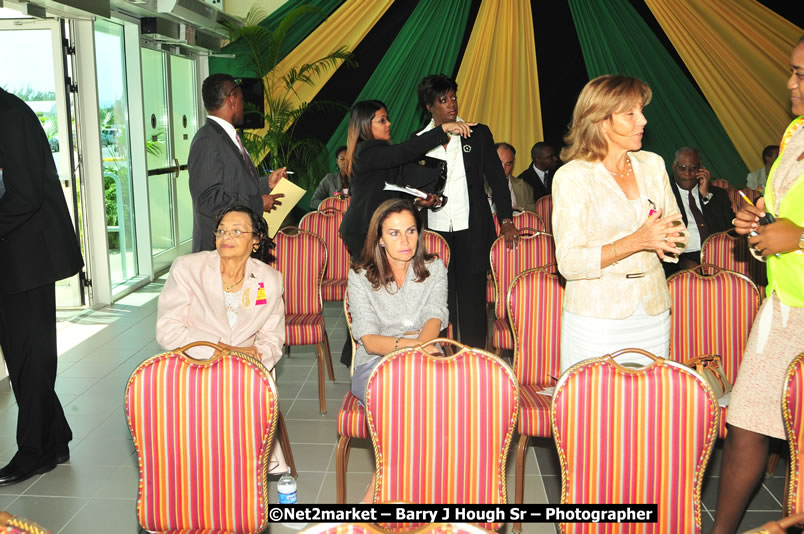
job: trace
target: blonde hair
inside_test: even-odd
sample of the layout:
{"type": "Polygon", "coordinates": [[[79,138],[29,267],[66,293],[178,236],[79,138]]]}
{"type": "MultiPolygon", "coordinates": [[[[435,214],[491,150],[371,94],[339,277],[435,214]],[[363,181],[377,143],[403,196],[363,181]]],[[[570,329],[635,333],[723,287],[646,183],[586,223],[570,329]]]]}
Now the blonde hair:
{"type": "Polygon", "coordinates": [[[608,146],[601,129],[601,123],[611,117],[613,113],[619,113],[630,109],[635,105],[647,106],[651,99],[652,91],[646,83],[636,78],[620,75],[603,75],[589,81],[582,90],[576,102],[568,133],[564,139],[567,146],[561,150],[561,160],[566,162],[576,159],[591,161],[598,161],[604,158],[608,150],[608,146]]]}

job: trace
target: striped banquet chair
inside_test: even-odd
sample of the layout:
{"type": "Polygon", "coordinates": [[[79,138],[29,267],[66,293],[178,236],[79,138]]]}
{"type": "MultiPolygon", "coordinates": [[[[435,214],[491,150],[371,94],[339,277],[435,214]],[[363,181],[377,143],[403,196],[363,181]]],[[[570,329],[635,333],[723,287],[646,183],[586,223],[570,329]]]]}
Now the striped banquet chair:
{"type": "Polygon", "coordinates": [[[313,233],[290,226],[279,231],[274,239],[275,243],[276,267],[282,274],[284,286],[285,318],[285,344],[288,348],[294,345],[315,345],[317,354],[319,397],[321,415],[326,413],[324,368],[326,364],[329,379],[335,381],[328,337],[326,332],[321,293],[321,285],[327,261],[327,250],[324,240],[313,233]]]}
{"type": "MultiPolygon", "coordinates": [[[[538,231],[546,231],[546,224],[540,215],[529,211],[524,211],[513,215],[512,221],[515,227],[520,231],[528,229],[532,229],[538,231]]],[[[496,300],[496,291],[492,274],[490,272],[487,277],[486,296],[487,309],[490,311],[494,305],[496,300]]],[[[499,223],[496,213],[492,215],[496,233],[499,237],[500,230],[499,223]]]]}
{"type": "Polygon", "coordinates": [[[349,206],[350,202],[350,197],[327,197],[322,201],[318,207],[318,211],[323,211],[327,209],[335,209],[344,213],[345,213],[349,206]]]}
{"type": "MultiPolygon", "coordinates": [[[[657,523],[631,523],[618,524],[606,532],[631,533],[701,533],[701,483],[716,438],[719,414],[717,402],[711,390],[700,376],[682,364],[653,356],[639,349],[626,349],[613,354],[580,362],[566,371],[556,386],[552,404],[551,420],[562,472],[561,504],[656,504],[658,508],[657,523]],[[653,359],[652,365],[639,369],[623,367],[615,361],[617,355],[637,352],[653,359]]],[[[602,532],[601,525],[592,523],[560,523],[561,534],[602,532]]]]}
{"type": "Polygon", "coordinates": [[[551,195],[547,195],[540,198],[536,201],[535,210],[545,225],[545,231],[552,234],[552,212],[553,204],[551,195]]]}
{"type": "Polygon", "coordinates": [[[445,267],[449,267],[450,253],[449,246],[444,237],[434,231],[424,230],[423,240],[426,252],[430,254],[436,254],[444,263],[445,267]]]}
{"type": "Polygon", "coordinates": [[[430,356],[422,347],[401,349],[386,356],[369,376],[366,395],[366,414],[375,452],[376,468],[375,502],[494,504],[506,504],[506,460],[518,412],[518,388],[512,371],[501,359],[480,349],[470,348],[446,339],[437,339],[424,345],[452,344],[461,350],[449,357],[430,356]]]}
{"type": "Polygon", "coordinates": [[[804,353],[800,353],[793,361],[788,368],[785,379],[785,385],[782,398],[782,412],[787,439],[789,446],[789,460],[787,476],[788,486],[786,490],[785,508],[784,513],[790,515],[804,513],[804,353]]]}
{"type": "Polygon", "coordinates": [[[563,281],[557,276],[539,269],[529,269],[515,277],[508,292],[508,315],[514,336],[514,349],[513,366],[520,393],[520,410],[517,430],[520,436],[517,450],[515,503],[522,504],[524,495],[524,469],[526,452],[530,437],[551,437],[550,412],[551,397],[542,392],[547,388],[555,385],[555,377],[560,376],[560,338],[562,305],[564,290],[563,281]]]}
{"type": "Polygon", "coordinates": [[[746,237],[733,235],[730,230],[709,235],[701,247],[701,263],[714,265],[720,268],[739,273],[748,277],[759,287],[767,285],[766,267],[764,263],[753,257],[749,251],[748,241],[746,237]]]}
{"type": "Polygon", "coordinates": [[[151,357],[137,367],[128,381],[125,396],[125,409],[139,464],[138,520],[143,529],[152,532],[250,533],[263,531],[268,525],[268,494],[266,481],[270,448],[277,423],[278,403],[276,386],[268,370],[255,358],[239,352],[220,352],[210,360],[195,360],[185,354],[187,349],[201,345],[217,347],[205,342],[198,342],[178,350],[151,357]]]}
{"type": "Polygon", "coordinates": [[[50,534],[50,531],[39,525],[29,520],[22,517],[15,516],[7,512],[0,512],[0,534],[50,534]]]}
{"type": "MultiPolygon", "coordinates": [[[[670,359],[682,363],[699,356],[714,354],[720,356],[725,374],[731,384],[735,383],[749,333],[760,304],[760,295],[756,285],[743,275],[704,264],[693,270],[682,271],[671,276],[668,280],[671,302],[670,359]],[[698,270],[715,273],[711,275],[698,275],[698,270]]],[[[725,437],[726,430],[725,421],[726,407],[722,407],[718,437],[725,437]]]]}
{"type": "Polygon", "coordinates": [[[309,212],[301,220],[299,224],[300,229],[314,233],[323,239],[327,248],[327,264],[321,288],[323,302],[341,301],[347,285],[347,279],[350,262],[349,253],[339,234],[339,229],[344,213],[333,208],[328,209],[309,212]]]}
{"type": "Polygon", "coordinates": [[[552,235],[539,232],[529,228],[522,228],[517,246],[513,248],[508,248],[503,238],[499,236],[492,245],[490,252],[490,262],[495,290],[495,317],[494,325],[489,337],[487,348],[493,348],[498,355],[503,349],[514,350],[514,340],[509,325],[506,308],[506,301],[507,291],[513,279],[520,273],[528,269],[542,267],[547,267],[549,271],[555,272],[555,251],[552,235]]]}

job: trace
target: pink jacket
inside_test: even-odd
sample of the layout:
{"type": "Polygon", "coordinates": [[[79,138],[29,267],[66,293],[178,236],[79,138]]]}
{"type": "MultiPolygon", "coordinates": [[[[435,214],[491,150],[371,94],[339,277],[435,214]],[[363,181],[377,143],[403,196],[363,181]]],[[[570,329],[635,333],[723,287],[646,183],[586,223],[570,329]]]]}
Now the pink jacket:
{"type": "MultiPolygon", "coordinates": [[[[156,327],[156,340],[166,350],[172,350],[195,341],[221,342],[234,346],[245,347],[255,345],[260,354],[263,364],[271,371],[281,357],[285,338],[285,323],[282,278],[278,271],[260,261],[250,258],[247,263],[239,314],[234,326],[230,328],[224,304],[224,295],[220,267],[220,259],[216,251],[206,251],[178,257],[173,263],[168,279],[158,301],[158,313],[156,327]]],[[[190,355],[197,358],[211,357],[211,351],[204,349],[192,349],[190,355]]]]}

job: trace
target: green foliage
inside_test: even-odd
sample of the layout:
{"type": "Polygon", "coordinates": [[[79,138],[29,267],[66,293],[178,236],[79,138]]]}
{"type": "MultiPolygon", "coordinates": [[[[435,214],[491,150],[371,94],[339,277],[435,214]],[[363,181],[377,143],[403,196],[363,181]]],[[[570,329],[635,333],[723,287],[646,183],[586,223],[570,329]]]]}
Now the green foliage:
{"type": "Polygon", "coordinates": [[[310,111],[345,111],[345,106],[330,102],[298,103],[297,89],[304,85],[313,86],[317,77],[343,62],[350,67],[357,65],[353,55],[343,46],[331,54],[311,62],[293,67],[282,77],[274,70],[281,60],[280,55],[283,41],[290,28],[303,17],[320,12],[318,8],[306,4],[290,11],[273,30],[260,26],[259,22],[266,17],[260,9],[253,7],[246,16],[246,25],[240,28],[229,27],[231,41],[245,43],[250,55],[245,59],[254,73],[263,80],[263,86],[266,97],[266,107],[263,114],[267,131],[258,135],[248,133],[245,137],[246,148],[253,154],[267,154],[263,165],[271,169],[287,167],[297,173],[291,177],[299,186],[311,191],[328,169],[328,158],[325,145],[316,139],[298,139],[294,137],[294,130],[299,118],[310,111]]]}
{"type": "Polygon", "coordinates": [[[22,89],[10,90],[8,91],[17,96],[24,101],[28,102],[35,101],[56,101],[56,95],[54,91],[41,91],[35,90],[29,86],[27,86],[22,89]]]}

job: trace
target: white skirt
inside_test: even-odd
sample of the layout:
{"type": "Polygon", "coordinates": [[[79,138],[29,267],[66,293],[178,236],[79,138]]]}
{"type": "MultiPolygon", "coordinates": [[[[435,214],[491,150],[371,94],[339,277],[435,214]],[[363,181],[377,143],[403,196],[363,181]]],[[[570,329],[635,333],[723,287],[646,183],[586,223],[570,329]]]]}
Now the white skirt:
{"type": "MultiPolygon", "coordinates": [[[[666,359],[669,355],[670,317],[669,310],[657,315],[648,315],[640,305],[631,316],[623,319],[608,319],[583,316],[565,311],[562,312],[561,343],[561,373],[582,360],[602,356],[624,348],[639,348],[666,359]]],[[[651,362],[645,357],[638,355],[618,357],[617,363],[647,365],[651,362]]]]}

